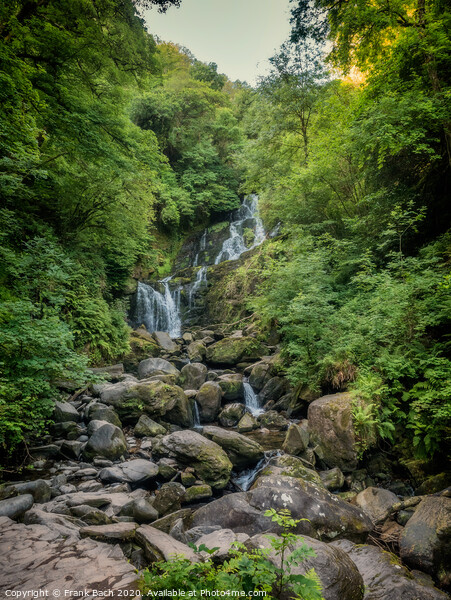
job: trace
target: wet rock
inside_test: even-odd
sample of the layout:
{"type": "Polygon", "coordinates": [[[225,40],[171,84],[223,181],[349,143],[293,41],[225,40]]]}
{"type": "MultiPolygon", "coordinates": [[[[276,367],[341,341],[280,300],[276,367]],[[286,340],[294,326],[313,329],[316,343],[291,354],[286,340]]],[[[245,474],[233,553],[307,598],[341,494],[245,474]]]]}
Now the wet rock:
{"type": "Polygon", "coordinates": [[[143,525],[137,529],[135,534],[136,540],[144,549],[147,559],[152,562],[162,560],[168,560],[176,556],[182,556],[193,562],[198,562],[198,558],[192,549],[188,546],[176,540],[167,534],[149,525],[143,525]]]}
{"type": "Polygon", "coordinates": [[[254,465],[263,458],[264,454],[263,448],[255,441],[236,432],[225,430],[219,427],[207,426],[202,428],[202,435],[203,435],[217,444],[224,450],[232,463],[236,467],[248,467],[254,465]]]}
{"type": "Polygon", "coordinates": [[[243,376],[240,374],[227,374],[221,375],[218,379],[218,383],[222,391],[223,399],[227,401],[240,400],[244,399],[244,395],[243,376]]]}
{"type": "Polygon", "coordinates": [[[399,502],[399,498],[391,492],[382,488],[370,487],[358,494],[355,500],[356,505],[360,507],[371,519],[375,525],[385,520],[389,515],[393,506],[399,502]]]}
{"type": "Polygon", "coordinates": [[[256,419],[249,413],[245,413],[238,423],[237,428],[240,434],[252,431],[258,428],[259,426],[256,419]]]}
{"type": "Polygon", "coordinates": [[[134,429],[134,435],[137,437],[153,437],[166,434],[166,430],[164,427],[157,423],[148,416],[144,414],[140,416],[140,417],[134,429]]]}
{"type": "Polygon", "coordinates": [[[270,365],[266,362],[259,362],[253,366],[249,376],[249,381],[250,385],[258,391],[262,390],[264,386],[270,378],[269,371],[269,367],[270,365]]]}
{"type": "Polygon", "coordinates": [[[245,408],[243,404],[237,403],[233,403],[225,406],[219,415],[218,419],[221,426],[226,427],[232,427],[236,426],[244,414],[245,408]]]}
{"type": "Polygon", "coordinates": [[[408,521],[400,538],[399,545],[401,558],[409,567],[421,570],[436,577],[439,582],[444,585],[451,585],[451,564],[449,560],[451,553],[451,498],[443,496],[430,496],[421,501],[412,517],[408,521]]]}
{"type": "Polygon", "coordinates": [[[141,361],[138,366],[138,376],[140,380],[147,378],[157,375],[174,375],[178,377],[180,374],[177,368],[173,366],[170,362],[161,358],[148,358],[148,359],[141,361]]]}
{"type": "Polygon", "coordinates": [[[159,471],[158,466],[149,460],[141,459],[134,459],[102,470],[99,475],[101,481],[108,483],[119,482],[119,483],[142,484],[146,483],[152,480],[158,475],[159,471]]]}
{"type": "Polygon", "coordinates": [[[201,485],[194,485],[188,488],[185,493],[183,499],[184,502],[187,503],[199,501],[199,500],[209,498],[212,496],[212,490],[210,486],[206,484],[201,485]]]}
{"type": "Polygon", "coordinates": [[[103,457],[112,460],[116,460],[126,453],[127,449],[125,438],[121,429],[109,423],[104,423],[92,434],[83,450],[83,454],[88,460],[97,457],[103,457]]]}
{"type": "Polygon", "coordinates": [[[284,430],[288,429],[290,423],[287,419],[274,410],[271,410],[264,413],[258,417],[258,423],[263,427],[270,429],[275,429],[284,430]]]}
{"type": "Polygon", "coordinates": [[[167,332],[153,332],[152,336],[159,347],[166,352],[171,354],[177,352],[178,348],[177,344],[173,341],[167,332]]]}
{"type": "Polygon", "coordinates": [[[181,373],[179,379],[179,385],[185,390],[199,390],[201,386],[205,383],[207,375],[207,368],[204,364],[200,363],[191,363],[186,365],[182,368],[181,373]]]}
{"type": "Polygon", "coordinates": [[[446,600],[447,595],[433,587],[430,583],[425,583],[414,578],[408,570],[400,564],[395,556],[374,546],[364,545],[356,545],[347,540],[340,540],[331,542],[330,546],[341,549],[347,553],[349,557],[357,567],[362,576],[365,588],[365,600],[446,600]]]}
{"type": "Polygon", "coordinates": [[[312,441],[317,444],[316,452],[319,458],[329,467],[338,467],[345,472],[353,471],[357,466],[357,454],[355,448],[355,436],[353,427],[351,410],[352,406],[352,400],[349,393],[341,393],[322,397],[314,401],[309,405],[308,412],[309,429],[312,441]]]}
{"type": "Polygon", "coordinates": [[[55,407],[54,409],[53,418],[56,423],[69,422],[71,421],[78,422],[80,418],[79,414],[75,407],[71,404],[67,402],[63,402],[55,401],[55,407]]]}
{"type": "Polygon", "coordinates": [[[259,397],[263,406],[267,403],[274,403],[287,393],[289,389],[289,382],[285,378],[279,377],[273,377],[268,380],[261,391],[260,390],[259,397]]]}
{"type": "Polygon", "coordinates": [[[34,502],[32,494],[24,494],[19,496],[9,498],[0,501],[0,517],[7,517],[10,519],[15,519],[21,516],[32,507],[34,502]]]}
{"type": "Polygon", "coordinates": [[[193,362],[200,362],[205,359],[206,353],[206,348],[204,344],[200,341],[195,341],[190,344],[187,348],[187,352],[189,359],[193,362]]]}
{"type": "Polygon", "coordinates": [[[341,489],[344,485],[345,480],[344,476],[342,472],[337,466],[332,469],[327,470],[319,472],[319,475],[324,486],[327,489],[331,491],[341,489]]]}
{"type": "Polygon", "coordinates": [[[309,435],[305,428],[299,427],[301,426],[295,424],[291,424],[288,429],[282,448],[287,454],[296,455],[302,454],[306,449],[308,445],[309,441],[309,435]]]}
{"type": "Polygon", "coordinates": [[[232,468],[232,464],[227,456],[220,446],[196,432],[190,431],[178,431],[163,437],[158,443],[155,450],[161,454],[175,459],[183,464],[193,467],[200,478],[215,489],[222,489],[228,482],[232,468]]]}
{"type": "Polygon", "coordinates": [[[156,493],[155,499],[153,505],[159,516],[163,516],[181,509],[181,501],[185,494],[185,487],[179,483],[175,482],[170,482],[162,485],[160,489],[156,493]]]}
{"type": "Polygon", "coordinates": [[[221,407],[222,391],[218,383],[210,381],[202,385],[196,397],[196,401],[199,407],[200,419],[202,423],[207,423],[215,421],[218,416],[221,407]]]}
{"type": "Polygon", "coordinates": [[[254,337],[228,337],[220,340],[207,348],[206,357],[208,363],[220,365],[235,365],[245,360],[254,359],[258,359],[265,354],[266,348],[259,342],[254,337]]]}
{"type": "Polygon", "coordinates": [[[165,420],[174,425],[186,428],[194,427],[194,416],[192,403],[180,387],[176,386],[178,390],[182,391],[182,395],[179,394],[174,407],[170,410],[168,410],[165,416],[165,420]]]}
{"type": "MultiPolygon", "coordinates": [[[[307,558],[298,566],[292,567],[292,573],[305,575],[313,567],[321,582],[323,600],[362,600],[364,596],[364,590],[363,579],[356,566],[346,553],[341,549],[309,537],[305,537],[290,548],[292,552],[304,544],[313,549],[315,556],[307,558]]],[[[255,535],[245,545],[251,549],[269,550],[271,546],[267,537],[263,535],[255,535]]],[[[280,557],[275,555],[274,551],[270,551],[268,558],[279,569],[281,565],[280,557]]]]}
{"type": "Polygon", "coordinates": [[[283,455],[281,456],[272,458],[269,463],[265,473],[273,475],[284,475],[303,480],[323,488],[323,484],[318,474],[312,469],[310,465],[300,458],[288,455],[283,455]]]}

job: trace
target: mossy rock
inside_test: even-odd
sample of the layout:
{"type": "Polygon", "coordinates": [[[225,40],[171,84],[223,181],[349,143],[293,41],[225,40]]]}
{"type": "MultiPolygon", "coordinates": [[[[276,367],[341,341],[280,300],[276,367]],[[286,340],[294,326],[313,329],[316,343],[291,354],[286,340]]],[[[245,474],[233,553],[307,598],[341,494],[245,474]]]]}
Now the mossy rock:
{"type": "Polygon", "coordinates": [[[251,359],[256,360],[262,357],[267,350],[263,344],[254,338],[244,337],[228,337],[223,339],[208,347],[206,353],[207,362],[217,365],[235,365],[246,359],[251,359]]]}

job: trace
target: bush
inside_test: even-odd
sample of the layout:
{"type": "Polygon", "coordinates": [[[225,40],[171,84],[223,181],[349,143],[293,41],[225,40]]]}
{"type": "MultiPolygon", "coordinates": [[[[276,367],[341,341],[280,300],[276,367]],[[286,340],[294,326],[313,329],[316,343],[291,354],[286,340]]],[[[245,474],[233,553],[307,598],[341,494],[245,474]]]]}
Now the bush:
{"type": "Polygon", "coordinates": [[[176,557],[168,561],[159,561],[143,572],[142,585],[143,593],[151,597],[165,590],[180,589],[200,596],[201,590],[217,591],[229,596],[231,591],[240,592],[243,597],[259,590],[265,592],[268,599],[279,598],[286,593],[292,593],[303,600],[323,600],[319,578],[312,568],[304,575],[292,574],[292,568],[301,565],[306,558],[315,556],[314,551],[302,542],[302,538],[290,532],[300,521],[291,518],[289,511],[283,510],[277,512],[272,508],[264,514],[269,517],[282,528],[281,536],[268,536],[272,548],[265,550],[255,550],[247,551],[243,544],[236,543],[231,553],[232,557],[220,565],[216,565],[211,558],[217,548],[209,549],[203,545],[198,548],[192,545],[199,556],[199,562],[193,563],[187,559],[176,557]],[[280,568],[271,562],[267,556],[271,553],[276,556],[280,562],[280,568]],[[290,552],[290,547],[298,543],[298,548],[290,552]],[[206,552],[208,558],[203,558],[202,552],[206,552]]]}

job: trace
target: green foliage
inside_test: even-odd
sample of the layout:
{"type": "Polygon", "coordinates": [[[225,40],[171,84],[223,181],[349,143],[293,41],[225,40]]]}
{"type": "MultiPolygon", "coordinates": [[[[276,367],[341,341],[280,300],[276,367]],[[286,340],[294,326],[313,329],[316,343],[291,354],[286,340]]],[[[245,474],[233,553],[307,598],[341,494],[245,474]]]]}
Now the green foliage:
{"type": "Polygon", "coordinates": [[[290,532],[301,520],[292,519],[288,510],[282,510],[278,512],[273,509],[264,513],[282,528],[281,537],[269,536],[270,548],[263,550],[247,550],[243,544],[236,543],[231,551],[232,557],[226,560],[223,564],[217,565],[212,557],[216,549],[209,549],[202,545],[200,547],[192,546],[199,556],[199,562],[193,562],[176,556],[168,561],[157,562],[143,572],[142,585],[143,593],[150,597],[160,590],[184,589],[187,594],[200,595],[201,590],[224,592],[224,595],[234,595],[240,597],[246,597],[259,591],[265,592],[266,598],[281,598],[283,594],[294,592],[301,600],[323,600],[320,581],[313,568],[304,575],[292,573],[293,568],[299,567],[307,558],[315,556],[314,551],[302,542],[302,538],[290,532]],[[270,553],[274,554],[278,566],[268,559],[270,553]],[[294,544],[298,546],[294,551],[289,551],[294,544]],[[201,555],[202,551],[207,554],[207,558],[201,555]]]}

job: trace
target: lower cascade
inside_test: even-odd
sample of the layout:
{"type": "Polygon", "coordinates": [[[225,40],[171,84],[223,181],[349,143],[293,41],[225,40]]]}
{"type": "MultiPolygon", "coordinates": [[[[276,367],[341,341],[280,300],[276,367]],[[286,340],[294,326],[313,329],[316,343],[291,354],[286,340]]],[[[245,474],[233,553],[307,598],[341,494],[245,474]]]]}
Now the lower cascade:
{"type": "Polygon", "coordinates": [[[180,336],[182,324],[180,314],[181,287],[178,287],[172,291],[169,286],[170,276],[159,282],[163,287],[163,294],[152,286],[139,281],[135,301],[135,306],[130,316],[130,320],[133,326],[137,326],[144,324],[146,328],[149,332],[160,331],[167,331],[171,337],[176,338],[180,336]]]}

